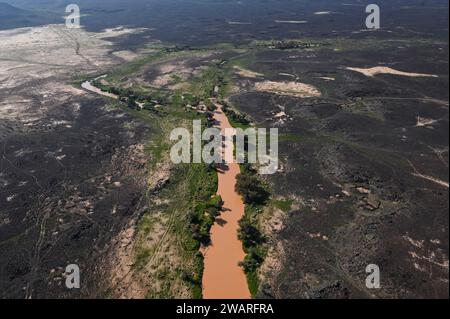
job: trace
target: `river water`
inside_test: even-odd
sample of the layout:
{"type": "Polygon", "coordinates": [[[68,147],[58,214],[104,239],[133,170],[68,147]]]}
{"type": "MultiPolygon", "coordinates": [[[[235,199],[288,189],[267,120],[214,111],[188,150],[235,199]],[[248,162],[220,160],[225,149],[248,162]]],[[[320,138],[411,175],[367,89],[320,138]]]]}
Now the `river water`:
{"type": "MultiPolygon", "coordinates": [[[[211,230],[211,245],[202,249],[204,256],[203,295],[204,299],[250,299],[251,295],[249,291],[245,273],[239,263],[244,260],[245,254],[242,243],[238,238],[239,222],[244,215],[245,206],[242,197],[235,191],[236,177],[240,172],[240,166],[236,163],[232,163],[222,166],[218,171],[218,193],[224,202],[222,214],[217,219],[211,230]]],[[[227,117],[223,111],[221,105],[217,105],[217,109],[214,115],[215,121],[222,132],[222,136],[225,136],[225,129],[232,127],[227,117]]],[[[87,90],[114,99],[118,99],[117,95],[102,91],[93,85],[89,80],[80,85],[87,90]]],[[[226,141],[224,144],[224,153],[228,152],[232,155],[234,146],[232,141],[226,141]]]]}
{"type": "MultiPolygon", "coordinates": [[[[243,248],[242,243],[238,238],[239,222],[244,215],[245,206],[242,197],[235,191],[236,177],[240,172],[240,166],[236,163],[231,163],[221,168],[218,173],[218,193],[224,201],[223,212],[217,219],[211,230],[211,245],[203,249],[204,257],[203,292],[204,299],[250,299],[251,295],[249,291],[245,273],[239,263],[244,260],[245,254],[243,248]]],[[[222,136],[226,136],[224,132],[226,128],[232,128],[220,105],[216,105],[218,106],[214,116],[218,126],[222,131],[222,136]]],[[[234,147],[232,141],[225,142],[225,149],[234,147]]]]}

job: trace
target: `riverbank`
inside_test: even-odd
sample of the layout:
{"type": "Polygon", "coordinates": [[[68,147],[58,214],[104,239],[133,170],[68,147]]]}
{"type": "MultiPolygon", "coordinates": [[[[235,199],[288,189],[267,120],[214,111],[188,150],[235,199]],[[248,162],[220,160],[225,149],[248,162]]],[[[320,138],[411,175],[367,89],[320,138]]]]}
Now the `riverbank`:
{"type": "MultiPolygon", "coordinates": [[[[136,224],[125,251],[120,254],[127,257],[119,261],[121,274],[126,273],[126,278],[114,273],[118,267],[110,270],[110,274],[116,278],[122,278],[108,290],[107,295],[112,298],[155,298],[170,299],[174,298],[191,299],[201,299],[202,295],[203,256],[199,251],[201,244],[209,242],[209,230],[220,207],[220,198],[216,197],[218,181],[216,170],[204,164],[193,164],[173,165],[169,157],[171,144],[168,140],[171,130],[177,127],[190,128],[193,120],[207,121],[204,113],[197,112],[189,108],[181,109],[179,105],[169,99],[165,100],[164,107],[154,109],[130,107],[129,103],[123,102],[128,96],[118,99],[108,95],[113,87],[106,86],[98,93],[95,80],[83,80],[82,89],[110,98],[109,107],[119,108],[140,120],[153,125],[153,134],[143,149],[152,158],[148,163],[147,190],[143,190],[145,194],[141,200],[141,205],[146,207],[136,224]]],[[[137,94],[134,90],[128,94],[137,94]]]]}
{"type": "MultiPolygon", "coordinates": [[[[210,245],[201,247],[201,251],[204,257],[202,278],[201,282],[203,299],[251,299],[251,294],[248,285],[245,271],[241,265],[246,255],[242,243],[237,236],[240,228],[239,223],[245,215],[245,205],[241,195],[237,193],[235,189],[238,175],[240,174],[240,166],[236,162],[219,167],[217,174],[217,196],[223,200],[223,207],[221,216],[216,219],[210,230],[210,245]]],[[[216,127],[220,128],[224,137],[226,129],[233,128],[227,116],[222,109],[222,105],[216,104],[217,108],[213,115],[216,127]]],[[[102,90],[93,85],[94,81],[87,81],[82,83],[82,88],[100,95],[117,100],[120,98],[116,95],[102,90]]],[[[140,249],[137,257],[140,265],[145,265],[150,255],[149,248],[140,249]]],[[[234,146],[232,141],[225,141],[224,146],[224,154],[231,149],[232,154],[234,146]]]]}

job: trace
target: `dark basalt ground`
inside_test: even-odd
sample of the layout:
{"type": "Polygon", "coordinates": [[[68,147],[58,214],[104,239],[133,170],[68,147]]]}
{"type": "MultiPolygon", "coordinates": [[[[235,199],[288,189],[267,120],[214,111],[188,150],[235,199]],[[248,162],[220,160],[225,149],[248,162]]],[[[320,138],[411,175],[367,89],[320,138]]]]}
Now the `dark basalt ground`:
{"type": "Polygon", "coordinates": [[[281,133],[280,157],[285,171],[268,178],[273,182],[275,194],[299,202],[299,209],[289,212],[285,223],[287,227],[277,235],[286,250],[282,272],[272,275],[276,278],[272,284],[264,283],[259,296],[286,298],[365,298],[373,296],[391,298],[448,298],[448,187],[412,175],[419,172],[448,182],[448,75],[448,44],[416,45],[412,42],[407,43],[408,49],[400,50],[385,49],[374,41],[373,45],[337,52],[322,50],[300,54],[271,51],[256,55],[248,67],[253,71],[266,74],[268,80],[281,80],[279,72],[287,72],[298,76],[299,81],[317,86],[324,94],[322,98],[302,99],[255,92],[236,94],[231,100],[240,110],[251,115],[258,124],[264,127],[278,125],[281,133]],[[378,75],[372,78],[344,69],[348,66],[371,67],[380,63],[400,69],[439,75],[439,78],[404,77],[392,75],[378,75]],[[377,264],[381,270],[382,286],[381,290],[368,290],[365,286],[365,269],[368,264],[377,264]],[[280,125],[272,118],[281,105],[292,119],[280,125]],[[417,117],[436,119],[434,124],[424,127],[417,127],[417,117]],[[336,77],[336,81],[323,81],[320,76],[336,77]],[[287,56],[298,55],[286,62],[287,56]]]}
{"type": "MultiPolygon", "coordinates": [[[[32,131],[20,132],[20,124],[13,128],[11,123],[0,123],[2,133],[1,178],[5,182],[0,191],[1,220],[0,245],[1,249],[0,268],[0,289],[2,298],[34,298],[97,297],[102,283],[95,268],[114,237],[138,210],[138,202],[145,187],[146,158],[133,145],[151,136],[150,129],[119,110],[105,108],[105,99],[90,97],[75,97],[62,105],[56,104],[49,106],[51,116],[44,117],[35,124],[32,131]],[[64,274],[66,266],[73,263],[79,264],[82,272],[82,290],[66,290],[64,274]],[[70,127],[53,124],[55,120],[70,122],[70,127]],[[79,104],[78,116],[74,116],[74,103],[79,104]]],[[[40,88],[38,83],[33,89],[40,88]]]]}
{"type": "MultiPolygon", "coordinates": [[[[148,28],[152,30],[134,38],[132,43],[128,37],[125,41],[129,44],[138,45],[148,36],[169,43],[176,43],[182,45],[204,45],[214,43],[245,43],[254,39],[265,40],[276,38],[288,38],[334,36],[351,36],[355,38],[367,38],[367,32],[357,32],[365,28],[364,22],[366,18],[365,5],[372,2],[351,0],[344,3],[332,0],[301,1],[293,0],[270,0],[262,2],[258,0],[207,1],[181,0],[150,1],[144,0],[116,0],[107,2],[100,0],[78,0],[78,4],[82,14],[82,23],[89,31],[98,32],[106,28],[124,26],[148,28]],[[277,23],[276,21],[308,21],[304,24],[277,23]],[[331,11],[332,15],[316,15],[315,12],[331,11]]],[[[379,37],[387,39],[397,35],[405,35],[411,38],[422,36],[446,36],[447,32],[442,26],[447,24],[447,18],[443,13],[448,9],[448,2],[444,0],[381,0],[376,3],[382,8],[384,31],[379,32],[379,37]]],[[[21,9],[8,8],[10,15],[14,15],[16,19],[0,19],[0,29],[39,25],[47,23],[62,23],[66,4],[58,1],[12,0],[2,0],[21,9]]]]}
{"type": "MultiPolygon", "coordinates": [[[[375,297],[398,298],[448,297],[448,188],[416,175],[423,174],[448,182],[448,2],[443,0],[381,1],[383,30],[375,33],[364,31],[364,2],[349,0],[344,7],[340,1],[259,1],[214,1],[80,0],[83,26],[91,32],[119,26],[152,28],[146,32],[114,40],[117,48],[132,49],[150,40],[160,40],[165,43],[191,46],[224,43],[241,44],[254,40],[301,39],[325,45],[313,50],[256,50],[242,57],[247,68],[275,81],[291,81],[291,77],[279,73],[295,74],[299,81],[316,86],[323,94],[322,98],[302,99],[246,90],[230,98],[234,105],[265,127],[278,125],[280,129],[280,158],[285,170],[270,177],[275,195],[292,199],[298,206],[286,215],[285,227],[275,238],[283,243],[285,252],[281,271],[272,275],[273,281],[263,282],[259,296],[282,298],[340,298],[375,297]],[[412,78],[379,74],[372,78],[344,69],[348,67],[372,67],[380,64],[404,71],[435,74],[440,78],[412,78]],[[372,263],[380,266],[382,289],[369,291],[365,286],[365,267],[372,263]],[[279,110],[281,104],[292,119],[283,124],[277,124],[273,117],[279,110]],[[426,127],[416,127],[418,117],[437,120],[426,127]],[[275,20],[308,20],[306,24],[275,23],[275,20]],[[333,15],[313,15],[318,11],[334,11],[333,15]],[[319,77],[333,77],[336,81],[325,81],[319,77]]],[[[39,118],[32,129],[23,125],[22,118],[0,120],[0,298],[104,297],[105,286],[100,277],[102,260],[114,236],[140,211],[138,201],[145,187],[146,157],[132,146],[151,139],[151,128],[119,110],[106,108],[104,100],[93,95],[74,98],[63,103],[53,100],[46,115],[39,118]],[[73,292],[64,288],[63,268],[70,263],[78,263],[82,270],[82,290],[73,292]],[[72,126],[56,125],[54,121],[67,121],[72,126]],[[79,114],[74,116],[74,103],[79,103],[79,114]]],[[[15,7],[0,6],[0,30],[62,22],[64,7],[61,1],[5,0],[15,7]]],[[[13,94],[31,100],[34,108],[28,114],[39,114],[43,103],[39,94],[42,80],[8,90],[0,88],[0,99],[13,94]]],[[[201,59],[192,59],[193,68],[206,62],[201,59]]],[[[150,68],[146,80],[153,80],[155,75],[150,68]]],[[[229,58],[219,54],[216,59],[229,58]]],[[[68,81],[57,78],[48,81],[68,81]]]]}

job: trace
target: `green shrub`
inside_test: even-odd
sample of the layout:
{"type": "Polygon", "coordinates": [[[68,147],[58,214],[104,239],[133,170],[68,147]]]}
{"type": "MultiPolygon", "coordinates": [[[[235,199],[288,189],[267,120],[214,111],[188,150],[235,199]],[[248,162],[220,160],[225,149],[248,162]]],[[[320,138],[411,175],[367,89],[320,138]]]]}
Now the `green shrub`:
{"type": "Polygon", "coordinates": [[[264,242],[264,238],[259,229],[253,225],[255,223],[253,223],[248,219],[243,219],[239,222],[240,226],[239,239],[242,241],[243,245],[246,250],[250,250],[255,247],[256,247],[264,242]]]}
{"type": "Polygon", "coordinates": [[[207,202],[201,202],[196,205],[194,211],[190,215],[190,220],[192,232],[194,233],[194,238],[200,242],[206,245],[210,243],[210,231],[215,221],[215,218],[220,215],[223,203],[221,196],[214,196],[207,202]]]}
{"type": "Polygon", "coordinates": [[[264,187],[258,177],[257,177],[249,172],[245,171],[237,176],[236,191],[243,196],[245,203],[256,206],[265,204],[269,198],[270,194],[264,187]]]}
{"type": "Polygon", "coordinates": [[[265,257],[265,253],[260,249],[254,248],[252,248],[247,251],[247,254],[244,260],[241,264],[241,265],[246,273],[250,273],[254,272],[261,266],[263,262],[265,257]]]}

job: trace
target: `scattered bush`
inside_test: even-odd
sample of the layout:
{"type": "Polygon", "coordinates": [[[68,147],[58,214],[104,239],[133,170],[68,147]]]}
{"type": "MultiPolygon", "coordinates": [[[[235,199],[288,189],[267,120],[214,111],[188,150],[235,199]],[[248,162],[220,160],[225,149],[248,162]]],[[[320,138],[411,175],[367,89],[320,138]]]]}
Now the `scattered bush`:
{"type": "Polygon", "coordinates": [[[246,204],[257,206],[258,205],[264,205],[269,198],[270,194],[265,188],[258,177],[248,171],[245,171],[237,176],[236,191],[243,196],[243,198],[246,204]]]}
{"type": "Polygon", "coordinates": [[[194,238],[204,245],[210,244],[210,230],[214,223],[217,216],[219,216],[222,208],[223,202],[221,196],[214,196],[207,202],[202,202],[197,204],[194,211],[191,214],[190,222],[191,224],[191,228],[194,234],[194,238]]]}
{"type": "Polygon", "coordinates": [[[258,271],[263,262],[266,255],[266,249],[264,245],[266,239],[263,234],[259,229],[258,216],[261,211],[260,206],[265,205],[270,197],[270,193],[266,189],[261,180],[257,177],[257,173],[250,164],[242,164],[241,169],[242,173],[237,176],[236,191],[242,195],[246,204],[245,216],[240,222],[239,239],[242,241],[246,256],[244,260],[241,264],[246,274],[250,290],[253,296],[257,294],[259,288],[258,271]]]}
{"type": "Polygon", "coordinates": [[[257,248],[252,248],[248,250],[243,262],[241,262],[241,265],[246,273],[252,273],[256,271],[262,264],[264,260],[265,256],[265,253],[261,250],[257,248]]]}
{"type": "Polygon", "coordinates": [[[243,243],[243,245],[246,250],[250,250],[254,247],[256,247],[264,242],[264,238],[259,229],[254,226],[252,222],[247,219],[242,219],[240,222],[240,229],[239,238],[243,243]]]}
{"type": "Polygon", "coordinates": [[[241,114],[236,112],[232,109],[226,104],[224,104],[222,109],[232,123],[237,123],[243,126],[247,126],[250,125],[251,122],[246,115],[241,114]]]}

